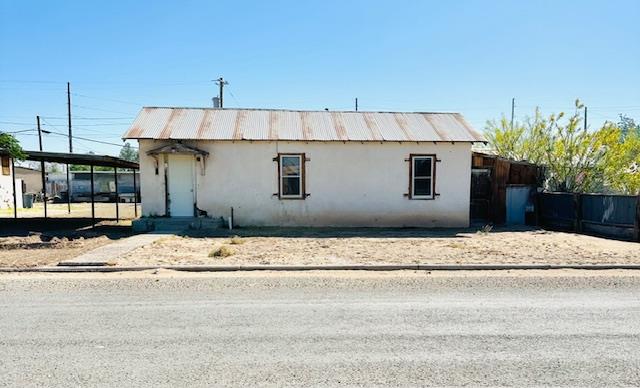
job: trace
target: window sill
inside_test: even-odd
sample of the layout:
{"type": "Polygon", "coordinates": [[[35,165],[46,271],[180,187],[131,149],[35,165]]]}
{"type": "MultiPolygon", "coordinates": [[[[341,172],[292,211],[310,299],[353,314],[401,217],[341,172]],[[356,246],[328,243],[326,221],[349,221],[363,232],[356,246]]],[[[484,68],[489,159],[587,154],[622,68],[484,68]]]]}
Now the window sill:
{"type": "Polygon", "coordinates": [[[280,196],[279,194],[275,193],[273,195],[274,197],[278,197],[279,200],[304,200],[312,194],[305,194],[302,196],[280,196]]]}

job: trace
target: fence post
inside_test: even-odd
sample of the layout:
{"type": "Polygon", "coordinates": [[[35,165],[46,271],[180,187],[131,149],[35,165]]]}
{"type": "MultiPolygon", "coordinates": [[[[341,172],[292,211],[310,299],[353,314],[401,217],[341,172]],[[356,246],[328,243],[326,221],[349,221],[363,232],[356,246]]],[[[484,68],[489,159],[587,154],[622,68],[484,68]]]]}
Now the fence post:
{"type": "Polygon", "coordinates": [[[580,233],[582,232],[582,195],[579,193],[574,193],[573,197],[574,207],[574,218],[575,216],[574,224],[574,228],[575,232],[580,233]]]}
{"type": "Polygon", "coordinates": [[[541,206],[542,202],[542,193],[540,192],[536,192],[534,199],[535,203],[534,202],[535,212],[535,225],[538,227],[542,227],[542,220],[541,216],[542,212],[541,206]]]}
{"type": "Polygon", "coordinates": [[[640,242],[640,193],[636,198],[636,207],[634,225],[634,241],[639,242],[640,242]]]}

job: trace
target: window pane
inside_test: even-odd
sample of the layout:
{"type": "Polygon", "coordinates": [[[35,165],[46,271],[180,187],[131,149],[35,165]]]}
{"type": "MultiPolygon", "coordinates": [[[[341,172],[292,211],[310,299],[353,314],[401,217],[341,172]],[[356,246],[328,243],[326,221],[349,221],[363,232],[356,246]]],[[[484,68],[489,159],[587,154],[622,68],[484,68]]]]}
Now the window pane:
{"type": "Polygon", "coordinates": [[[281,162],[282,160],[282,172],[283,176],[300,176],[300,157],[294,156],[283,156],[281,162]]]}
{"type": "Polygon", "coordinates": [[[301,194],[300,187],[300,178],[296,177],[295,178],[287,177],[282,177],[282,196],[293,196],[301,194]]]}
{"type": "Polygon", "coordinates": [[[414,158],[414,177],[431,177],[431,164],[432,158],[414,158]]]}
{"type": "Polygon", "coordinates": [[[430,196],[431,194],[431,179],[429,178],[417,178],[419,179],[414,179],[414,191],[413,195],[418,196],[430,196]]]}

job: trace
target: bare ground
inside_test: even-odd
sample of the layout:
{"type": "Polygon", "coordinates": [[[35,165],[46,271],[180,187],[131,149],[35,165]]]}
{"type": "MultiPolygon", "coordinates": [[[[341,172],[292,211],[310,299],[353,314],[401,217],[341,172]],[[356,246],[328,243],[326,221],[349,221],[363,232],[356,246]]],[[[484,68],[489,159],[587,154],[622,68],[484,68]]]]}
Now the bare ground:
{"type": "Polygon", "coordinates": [[[14,236],[0,237],[0,267],[19,267],[52,266],[63,260],[75,257],[89,250],[108,244],[117,239],[128,235],[129,233],[123,231],[121,227],[113,227],[99,226],[95,229],[75,230],[64,230],[41,232],[31,232],[24,236],[14,236]]]}
{"type": "Polygon", "coordinates": [[[523,263],[552,264],[587,264],[640,263],[640,244],[575,234],[540,230],[500,231],[481,233],[470,231],[380,230],[361,229],[355,230],[261,230],[238,230],[241,239],[233,239],[228,236],[174,236],[159,240],[150,245],[139,248],[118,259],[118,265],[197,265],[306,264],[372,264],[395,263],[455,264],[523,263]],[[231,248],[231,256],[209,256],[223,246],[231,248]]]}

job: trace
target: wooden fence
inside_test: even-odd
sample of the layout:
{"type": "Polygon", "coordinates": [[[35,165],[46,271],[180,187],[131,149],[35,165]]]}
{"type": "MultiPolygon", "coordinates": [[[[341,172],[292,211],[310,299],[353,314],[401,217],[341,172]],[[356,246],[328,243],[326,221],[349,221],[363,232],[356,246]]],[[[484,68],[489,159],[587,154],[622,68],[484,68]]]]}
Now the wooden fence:
{"type": "Polygon", "coordinates": [[[538,225],[549,228],[603,236],[635,241],[640,241],[640,196],[609,195],[599,194],[549,193],[540,193],[537,198],[538,225]]]}

